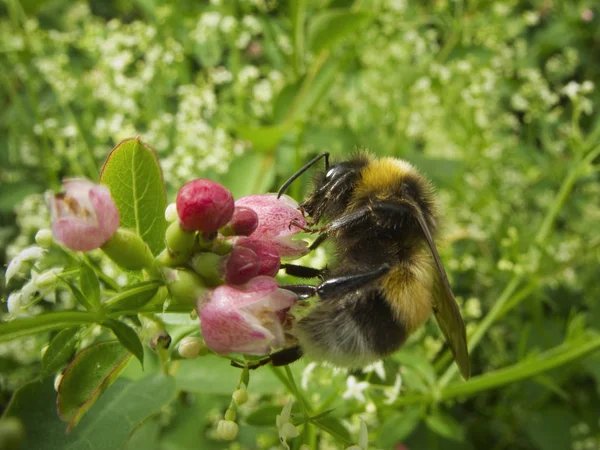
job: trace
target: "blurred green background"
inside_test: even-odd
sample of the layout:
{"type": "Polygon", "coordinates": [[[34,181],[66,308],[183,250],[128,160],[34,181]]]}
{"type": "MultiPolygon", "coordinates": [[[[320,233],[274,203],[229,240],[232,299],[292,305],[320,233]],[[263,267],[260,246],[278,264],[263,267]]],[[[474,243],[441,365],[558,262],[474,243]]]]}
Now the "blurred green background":
{"type": "MultiPolygon", "coordinates": [[[[478,345],[472,353],[473,373],[497,376],[438,402],[435,389],[450,363],[435,325],[431,323],[410,340],[405,351],[385,362],[386,376],[359,373],[354,376],[371,384],[365,398],[338,399],[350,390],[345,376],[323,367],[305,369],[308,400],[319,404],[331,397],[331,427],[356,439],[359,415],[366,419],[373,448],[444,449],[506,449],[579,450],[600,448],[600,353],[514,380],[497,370],[522,362],[540,365],[554,346],[574,351],[597,338],[600,327],[600,121],[598,117],[600,70],[600,8],[593,0],[486,1],[448,0],[331,1],[215,0],[211,2],[4,0],[0,4],[0,263],[5,264],[32,241],[36,231],[49,225],[42,192],[59,186],[62,177],[76,175],[96,179],[108,151],[122,139],[138,135],[158,152],[171,200],[179,186],[197,176],[219,180],[238,196],[273,190],[308,159],[325,150],[342,159],[358,148],[409,160],[435,182],[443,207],[448,245],[441,251],[470,333],[478,345]],[[400,373],[403,388],[396,402],[385,401],[400,373]]],[[[283,389],[267,370],[250,385],[251,403],[243,410],[239,442],[224,444],[209,440],[239,376],[221,360],[183,363],[177,379],[187,398],[142,429],[136,439],[160,449],[215,448],[270,448],[278,444],[274,418],[281,408],[283,389]]],[[[42,336],[0,346],[2,406],[17,387],[39,373],[39,350],[49,338],[42,336]]],[[[341,448],[332,437],[322,432],[311,441],[315,448],[341,448]]],[[[289,191],[298,200],[309,187],[307,175],[289,191]]],[[[295,365],[298,377],[308,361],[295,365]]]]}

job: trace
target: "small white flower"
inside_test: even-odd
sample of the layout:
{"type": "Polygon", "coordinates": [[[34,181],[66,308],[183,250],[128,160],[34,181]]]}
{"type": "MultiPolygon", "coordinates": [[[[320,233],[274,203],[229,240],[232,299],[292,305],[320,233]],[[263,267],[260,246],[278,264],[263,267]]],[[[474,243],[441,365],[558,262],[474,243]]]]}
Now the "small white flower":
{"type": "Polygon", "coordinates": [[[10,262],[6,270],[5,276],[6,284],[20,271],[24,262],[29,261],[40,259],[42,257],[44,250],[43,248],[36,246],[31,246],[26,248],[10,262]]]}
{"type": "Polygon", "coordinates": [[[568,96],[571,100],[575,99],[579,93],[581,89],[581,85],[575,81],[571,81],[562,89],[563,93],[568,96]]]}
{"type": "Polygon", "coordinates": [[[366,400],[363,392],[371,385],[365,381],[358,382],[354,376],[349,376],[347,379],[347,387],[346,391],[342,395],[342,399],[349,399],[353,398],[359,401],[364,403],[366,400]]]}
{"type": "Polygon", "coordinates": [[[280,443],[288,450],[290,450],[290,446],[286,443],[288,438],[293,438],[297,437],[299,433],[296,427],[289,420],[291,415],[292,401],[290,400],[284,406],[280,414],[276,416],[276,424],[278,431],[280,443]]]}
{"type": "Polygon", "coordinates": [[[310,362],[305,368],[302,373],[301,382],[301,386],[304,391],[308,390],[308,386],[312,373],[318,364],[315,362],[310,362]]]}
{"type": "Polygon", "coordinates": [[[386,378],[386,374],[384,365],[382,360],[380,360],[362,369],[363,373],[368,373],[375,372],[377,375],[381,380],[385,380],[386,378]]]}
{"type": "Polygon", "coordinates": [[[19,292],[15,292],[11,294],[10,294],[7,300],[7,308],[9,313],[13,315],[17,315],[21,313],[22,309],[21,306],[21,302],[22,294],[19,292]]]}
{"type": "Polygon", "coordinates": [[[384,403],[389,405],[395,402],[400,394],[401,389],[402,385],[402,378],[400,374],[397,374],[396,379],[394,385],[390,388],[386,389],[384,392],[386,396],[386,400],[384,400],[384,403]]]}
{"type": "Polygon", "coordinates": [[[227,440],[232,440],[236,438],[238,434],[239,430],[237,423],[231,420],[227,420],[223,419],[224,420],[220,420],[217,426],[217,435],[220,439],[227,440]]]}

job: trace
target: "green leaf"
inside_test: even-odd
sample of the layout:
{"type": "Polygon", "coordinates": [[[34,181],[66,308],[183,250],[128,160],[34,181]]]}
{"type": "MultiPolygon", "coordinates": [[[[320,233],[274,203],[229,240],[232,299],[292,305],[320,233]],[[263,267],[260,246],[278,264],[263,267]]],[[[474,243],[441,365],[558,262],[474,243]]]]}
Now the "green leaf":
{"type": "Polygon", "coordinates": [[[289,130],[288,126],[281,125],[277,126],[265,126],[261,127],[239,126],[236,131],[239,138],[250,142],[255,150],[262,152],[268,152],[277,146],[282,138],[289,130]]]}
{"type": "Polygon", "coordinates": [[[113,341],[97,343],[87,348],[78,354],[66,369],[59,387],[57,403],[59,413],[62,418],[70,421],[68,429],[72,429],[79,421],[85,413],[95,402],[103,391],[114,382],[132,356],[120,343],[113,341]]]}
{"type": "Polygon", "coordinates": [[[246,421],[249,425],[258,426],[273,426],[275,423],[276,416],[280,414],[282,409],[281,406],[268,405],[253,409],[251,413],[246,417],[246,421]]]}
{"type": "Polygon", "coordinates": [[[57,274],[57,277],[69,288],[73,295],[76,299],[86,310],[91,311],[97,311],[100,306],[98,302],[98,304],[93,303],[93,300],[89,298],[85,295],[83,293],[74,283],[67,279],[57,274]]]}
{"type": "MultiPolygon", "coordinates": [[[[293,103],[287,112],[280,110],[279,114],[285,114],[285,119],[286,123],[301,120],[312,111],[317,103],[323,100],[334,81],[336,76],[345,64],[346,60],[343,58],[329,59],[321,66],[313,67],[312,70],[316,70],[314,76],[310,73],[304,77],[302,83],[298,85],[298,90],[293,103]]],[[[319,64],[315,62],[315,66],[319,64]]]]}
{"type": "Polygon", "coordinates": [[[235,159],[231,164],[227,173],[220,180],[232,193],[236,199],[247,195],[263,193],[271,186],[275,178],[275,165],[273,162],[273,158],[265,154],[254,152],[248,152],[243,155],[235,159]]]}
{"type": "Polygon", "coordinates": [[[434,386],[436,379],[436,373],[432,364],[421,354],[404,350],[401,350],[393,355],[393,358],[402,364],[412,367],[423,379],[429,386],[434,386]]]}
{"type": "Polygon", "coordinates": [[[81,421],[77,427],[69,433],[65,433],[65,428],[56,411],[56,394],[53,388],[53,377],[48,378],[42,382],[34,381],[17,390],[6,410],[5,416],[20,418],[26,430],[26,440],[21,448],[52,450],[99,450],[123,448],[133,432],[151,417],[159,413],[162,408],[173,400],[175,395],[175,383],[173,378],[160,375],[153,375],[136,382],[131,382],[121,379],[117,380],[100,398],[81,421]]]}
{"type": "Polygon", "coordinates": [[[42,358],[42,378],[61,369],[73,355],[78,339],[78,332],[80,327],[73,327],[64,329],[57,334],[51,341],[42,358]]]}
{"type": "Polygon", "coordinates": [[[340,441],[347,445],[351,444],[353,440],[348,431],[346,427],[342,424],[341,420],[335,417],[327,416],[316,419],[311,419],[310,422],[314,424],[321,429],[340,441]]]}
{"type": "Polygon", "coordinates": [[[393,448],[394,445],[408,437],[417,426],[419,424],[421,416],[420,407],[416,407],[407,410],[401,413],[399,412],[395,413],[384,421],[379,429],[377,437],[377,447],[382,448],[393,448]]]}
{"type": "Polygon", "coordinates": [[[449,415],[438,412],[425,418],[425,422],[428,427],[437,434],[445,438],[461,442],[464,441],[464,428],[453,418],[449,415]]]}
{"type": "Polygon", "coordinates": [[[100,303],[100,287],[98,278],[95,272],[86,263],[82,263],[80,267],[80,284],[82,293],[87,299],[92,306],[94,310],[98,310],[101,306],[100,303]]]}
{"type": "MultiPolygon", "coordinates": [[[[240,370],[233,370],[228,360],[212,355],[208,355],[196,360],[181,360],[179,369],[175,376],[179,390],[197,393],[226,395],[230,396],[240,378],[240,370]]],[[[275,375],[269,370],[257,370],[251,372],[249,383],[252,392],[261,393],[273,393],[283,386],[275,375]]],[[[295,377],[300,377],[304,366],[301,362],[290,366],[295,377]]]]}
{"type": "Polygon", "coordinates": [[[156,294],[158,290],[163,284],[158,281],[144,281],[121,291],[117,294],[105,301],[104,305],[111,310],[117,310],[121,311],[132,310],[136,310],[147,304],[156,294]]]}
{"type": "Polygon", "coordinates": [[[140,362],[143,367],[144,353],[142,344],[138,335],[134,329],[124,323],[114,319],[108,319],[101,324],[111,329],[121,344],[133,354],[140,362]]]}
{"type": "Polygon", "coordinates": [[[331,9],[315,15],[309,26],[308,35],[309,47],[314,54],[318,53],[324,50],[329,50],[345,37],[351,34],[356,34],[358,29],[372,17],[368,14],[363,12],[353,12],[347,9],[331,9]]]}
{"type": "Polygon", "coordinates": [[[161,169],[154,151],[136,138],[124,140],[111,151],[103,167],[100,179],[102,183],[108,186],[119,210],[122,227],[129,228],[135,231],[148,245],[155,256],[164,248],[164,236],[167,224],[164,218],[164,213],[166,206],[166,194],[161,169]]]}
{"type": "Polygon", "coordinates": [[[20,319],[0,324],[0,342],[6,342],[26,336],[38,333],[51,331],[77,325],[97,322],[100,318],[96,313],[73,311],[58,312],[45,314],[38,316],[20,319]]]}

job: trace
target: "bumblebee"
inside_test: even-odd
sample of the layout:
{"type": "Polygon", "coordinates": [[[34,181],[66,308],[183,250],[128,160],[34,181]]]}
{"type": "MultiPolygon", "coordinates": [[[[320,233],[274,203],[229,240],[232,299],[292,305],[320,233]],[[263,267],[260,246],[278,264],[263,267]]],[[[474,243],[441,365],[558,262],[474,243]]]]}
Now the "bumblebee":
{"type": "Polygon", "coordinates": [[[292,333],[297,339],[298,345],[275,352],[259,364],[285,365],[305,355],[312,360],[327,361],[339,367],[360,368],[386,357],[400,348],[410,334],[419,328],[433,312],[463,377],[469,379],[470,365],[464,324],[435,244],[439,228],[435,194],[431,183],[406,161],[389,157],[376,159],[364,151],[347,160],[330,165],[328,152],[317,156],[286,181],[279,191],[279,196],[303,173],[321,160],[325,159],[325,170],[316,173],[312,190],[300,206],[312,221],[305,230],[320,234],[310,248],[315,248],[326,239],[332,241],[336,255],[335,263],[323,270],[288,264],[283,266],[288,274],[305,278],[318,277],[323,281],[318,285],[294,285],[280,286],[298,294],[301,299],[317,295],[319,299],[309,313],[295,324],[292,333]]]}

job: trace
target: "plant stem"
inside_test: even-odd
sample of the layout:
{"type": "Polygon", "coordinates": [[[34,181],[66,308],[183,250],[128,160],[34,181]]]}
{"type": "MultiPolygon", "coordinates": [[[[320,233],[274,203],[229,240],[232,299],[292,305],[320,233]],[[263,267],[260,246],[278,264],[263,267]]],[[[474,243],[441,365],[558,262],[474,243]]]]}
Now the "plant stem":
{"type": "Polygon", "coordinates": [[[0,342],[8,341],[29,335],[44,332],[52,331],[58,329],[66,328],[71,326],[97,322],[101,321],[105,318],[102,313],[89,311],[85,312],[77,311],[63,311],[15,320],[7,323],[0,324],[0,342]]]}
{"type": "Polygon", "coordinates": [[[304,413],[308,416],[312,413],[310,406],[304,397],[302,391],[298,387],[296,383],[290,368],[289,369],[289,365],[285,365],[284,369],[293,393],[299,402],[302,408],[304,413]]]}

